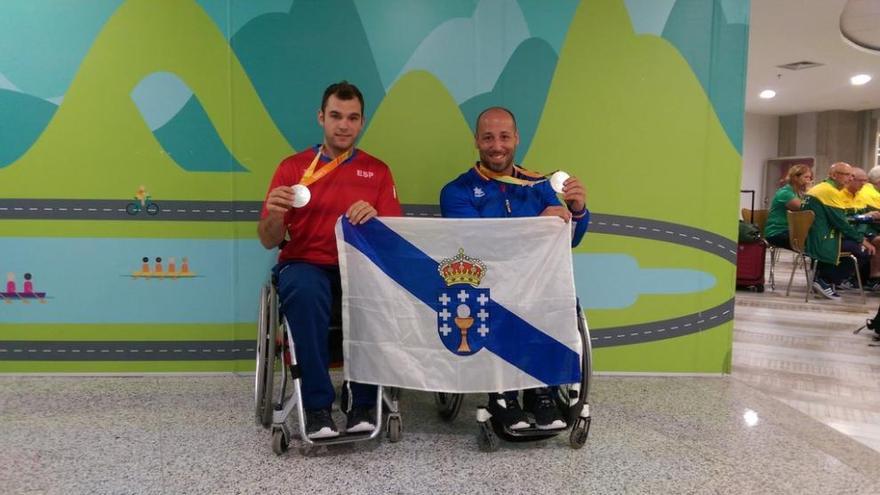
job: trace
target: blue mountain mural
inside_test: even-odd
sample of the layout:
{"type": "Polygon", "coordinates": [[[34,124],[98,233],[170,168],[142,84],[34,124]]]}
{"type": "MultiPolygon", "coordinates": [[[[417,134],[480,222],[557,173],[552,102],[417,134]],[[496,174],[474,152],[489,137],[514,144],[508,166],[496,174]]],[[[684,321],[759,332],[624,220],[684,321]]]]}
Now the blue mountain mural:
{"type": "Polygon", "coordinates": [[[748,24],[728,22],[721,0],[677,0],[666,22],[662,36],[675,45],[688,62],[707,94],[731,142],[741,154],[742,147],[746,63],[748,50],[748,24]]]}
{"type": "Polygon", "coordinates": [[[167,153],[183,168],[189,171],[200,172],[233,172],[246,170],[229,151],[221,139],[197,97],[193,96],[189,99],[180,112],[164,125],[152,132],[167,153]]]}
{"type": "Polygon", "coordinates": [[[268,13],[255,18],[242,27],[231,39],[231,45],[255,87],[270,115],[283,134],[295,149],[300,150],[322,140],[322,134],[316,120],[323,90],[330,84],[345,79],[359,87],[364,95],[367,116],[374,111],[385,94],[358,12],[351,0],[333,2],[295,1],[288,14],[268,13]]]}
{"type": "Polygon", "coordinates": [[[51,103],[39,98],[15,91],[0,89],[0,144],[0,169],[12,163],[25,153],[36,140],[48,124],[58,107],[51,103]]]}
{"type": "Polygon", "coordinates": [[[552,47],[543,39],[531,38],[519,44],[505,66],[492,91],[478,95],[462,103],[460,108],[472,130],[474,130],[475,120],[481,111],[490,106],[500,105],[508,108],[516,115],[520,141],[515,160],[519,164],[526,155],[539,122],[558,58],[552,47]]]}

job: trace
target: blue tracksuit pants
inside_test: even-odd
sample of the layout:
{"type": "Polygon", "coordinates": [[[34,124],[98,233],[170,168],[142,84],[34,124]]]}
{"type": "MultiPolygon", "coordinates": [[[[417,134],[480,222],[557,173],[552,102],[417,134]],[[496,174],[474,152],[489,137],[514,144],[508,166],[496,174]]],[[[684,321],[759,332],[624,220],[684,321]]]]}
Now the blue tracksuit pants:
{"type": "MultiPolygon", "coordinates": [[[[302,372],[301,385],[303,406],[306,410],[329,409],[335,400],[335,392],[329,374],[330,356],[328,345],[329,326],[334,298],[341,298],[340,275],[338,266],[317,265],[303,262],[283,262],[272,268],[277,280],[281,311],[289,323],[295,347],[296,358],[302,372]]],[[[376,386],[350,382],[352,403],[356,407],[373,407],[376,401],[376,386]]]]}

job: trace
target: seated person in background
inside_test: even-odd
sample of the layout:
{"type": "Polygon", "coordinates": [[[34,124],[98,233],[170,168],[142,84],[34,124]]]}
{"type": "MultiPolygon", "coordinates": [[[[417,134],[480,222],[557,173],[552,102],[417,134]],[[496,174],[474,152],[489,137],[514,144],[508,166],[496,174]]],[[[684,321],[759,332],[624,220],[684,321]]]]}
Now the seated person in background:
{"type": "MultiPolygon", "coordinates": [[[[571,177],[563,183],[562,203],[547,181],[542,181],[513,163],[519,139],[515,118],[510,110],[500,107],[492,107],[484,110],[476,119],[475,145],[479,152],[479,161],[467,171],[445,186],[441,191],[440,202],[442,216],[449,218],[488,218],[557,216],[572,224],[572,248],[579,244],[588,227],[590,215],[586,205],[586,190],[577,178],[571,177]]],[[[556,390],[544,387],[525,391],[523,401],[525,408],[534,414],[536,427],[544,431],[565,428],[566,424],[552,397],[556,390]]],[[[530,427],[526,415],[520,406],[517,391],[489,394],[488,410],[510,430],[520,430],[530,427]]]]}
{"type": "MultiPolygon", "coordinates": [[[[849,207],[846,212],[850,219],[859,219],[852,223],[854,228],[865,236],[876,248],[880,246],[880,240],[877,236],[877,228],[873,222],[880,219],[880,210],[870,205],[880,199],[880,195],[872,184],[868,184],[868,176],[862,168],[852,167],[853,177],[850,183],[844,188],[843,193],[849,202],[849,207]]],[[[880,289],[880,253],[876,253],[869,258],[867,256],[859,257],[857,252],[860,262],[860,273],[866,289],[874,291],[880,289]]],[[[841,287],[845,289],[858,287],[856,281],[852,279],[842,282],[841,287]]],[[[843,246],[841,251],[848,251],[843,246]]]]}
{"type": "Polygon", "coordinates": [[[787,211],[799,211],[808,188],[812,186],[813,174],[809,166],[802,164],[796,164],[789,169],[785,179],[785,185],[777,190],[771,203],[767,221],[765,227],[764,236],[771,245],[791,250],[787,218],[787,211]]]}
{"type": "Polygon", "coordinates": [[[814,211],[815,218],[806,240],[806,253],[817,262],[817,269],[812,287],[821,295],[829,299],[836,299],[840,297],[834,289],[832,284],[839,284],[851,276],[855,267],[839,263],[839,252],[846,251],[853,253],[860,260],[874,254],[876,249],[862,234],[852,227],[846,217],[846,210],[851,204],[842,190],[851,182],[853,176],[852,167],[845,162],[838,162],[831,165],[828,178],[808,190],[801,209],[814,211]]]}
{"type": "MultiPolygon", "coordinates": [[[[364,123],[364,100],[358,88],[344,80],[325,89],[317,119],[323,130],[323,143],[308,148],[283,160],[273,176],[258,225],[258,237],[266,249],[276,249],[287,234],[290,239],[279,252],[278,264],[272,269],[277,281],[281,310],[291,326],[297,361],[301,369],[302,404],[305,410],[306,434],[311,439],[336,437],[340,434],[330,412],[336,395],[328,370],[330,363],[328,339],[332,299],[342,293],[334,224],[341,215],[352,224],[361,224],[376,216],[401,216],[401,210],[390,170],[382,161],[354,147],[364,123]],[[302,195],[294,208],[294,185],[307,186],[311,195],[302,195]]],[[[373,412],[377,393],[376,385],[348,383],[351,400],[347,412],[346,432],[367,433],[375,428],[373,412]]]]}
{"type": "Polygon", "coordinates": [[[874,210],[880,210],[880,166],[874,166],[867,174],[868,182],[873,187],[864,187],[861,192],[867,205],[874,210]]]}

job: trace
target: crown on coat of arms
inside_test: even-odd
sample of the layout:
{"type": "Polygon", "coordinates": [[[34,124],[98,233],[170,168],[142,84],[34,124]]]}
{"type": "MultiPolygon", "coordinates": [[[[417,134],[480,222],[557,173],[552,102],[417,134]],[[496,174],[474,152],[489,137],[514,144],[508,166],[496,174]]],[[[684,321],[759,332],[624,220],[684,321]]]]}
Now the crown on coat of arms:
{"type": "Polygon", "coordinates": [[[438,271],[448,286],[459,284],[468,284],[472,286],[477,287],[480,283],[487,270],[485,264],[480,260],[465,255],[463,249],[460,248],[457,255],[451,258],[443,259],[438,266],[438,271]]]}

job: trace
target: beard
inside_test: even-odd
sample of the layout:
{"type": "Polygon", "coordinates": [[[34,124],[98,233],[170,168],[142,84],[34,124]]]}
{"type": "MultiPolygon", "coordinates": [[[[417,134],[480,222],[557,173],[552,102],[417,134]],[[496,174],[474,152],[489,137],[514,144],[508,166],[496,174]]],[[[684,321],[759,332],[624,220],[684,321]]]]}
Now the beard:
{"type": "Polygon", "coordinates": [[[512,167],[513,163],[513,158],[512,156],[505,160],[501,162],[495,161],[485,158],[481,156],[481,163],[487,168],[492,171],[496,173],[500,173],[505,171],[512,167]]]}

